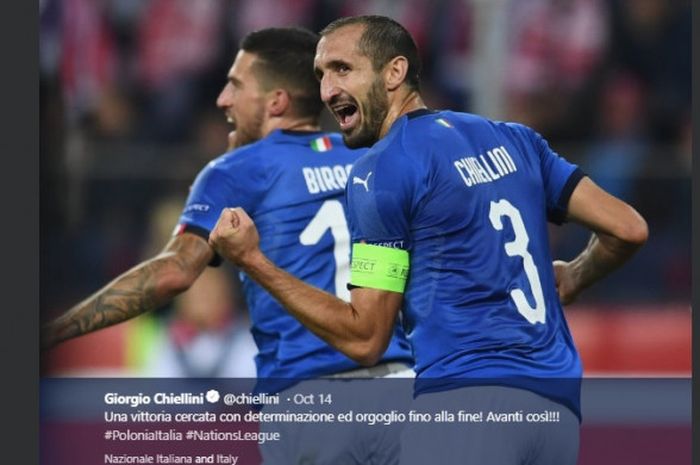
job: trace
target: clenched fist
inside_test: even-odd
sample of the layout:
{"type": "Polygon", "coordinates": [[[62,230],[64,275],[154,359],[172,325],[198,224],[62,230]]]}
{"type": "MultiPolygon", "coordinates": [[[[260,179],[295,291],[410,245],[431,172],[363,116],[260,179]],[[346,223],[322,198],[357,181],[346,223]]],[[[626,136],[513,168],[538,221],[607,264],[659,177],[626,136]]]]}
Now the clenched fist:
{"type": "Polygon", "coordinates": [[[221,256],[237,265],[244,267],[248,259],[259,252],[259,237],[257,229],[251,219],[242,208],[225,208],[222,212],[214,228],[211,232],[209,238],[209,243],[217,252],[221,256]]]}

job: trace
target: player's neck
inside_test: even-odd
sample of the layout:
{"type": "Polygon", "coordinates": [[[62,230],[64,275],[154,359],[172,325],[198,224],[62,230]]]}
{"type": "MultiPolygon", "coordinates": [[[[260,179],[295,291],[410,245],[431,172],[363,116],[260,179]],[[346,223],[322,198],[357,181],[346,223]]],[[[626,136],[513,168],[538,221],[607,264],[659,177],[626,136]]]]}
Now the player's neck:
{"type": "Polygon", "coordinates": [[[317,120],[310,118],[273,118],[268,121],[266,134],[278,129],[282,130],[315,132],[321,130],[317,120]]]}
{"type": "Polygon", "coordinates": [[[414,90],[409,90],[408,92],[399,94],[395,100],[391,102],[389,110],[380,129],[379,138],[383,138],[388,132],[395,121],[403,115],[416,110],[427,108],[418,91],[414,90]]]}
{"type": "Polygon", "coordinates": [[[318,123],[310,120],[298,120],[282,127],[280,129],[288,130],[301,131],[320,131],[320,127],[318,123]]]}

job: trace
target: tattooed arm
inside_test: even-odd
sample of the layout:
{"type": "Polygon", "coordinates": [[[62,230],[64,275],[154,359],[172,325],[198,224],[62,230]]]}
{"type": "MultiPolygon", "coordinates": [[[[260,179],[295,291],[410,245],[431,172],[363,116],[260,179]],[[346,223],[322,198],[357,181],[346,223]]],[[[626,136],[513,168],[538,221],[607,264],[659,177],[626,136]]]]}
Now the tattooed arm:
{"type": "Polygon", "coordinates": [[[115,279],[103,288],[42,328],[42,348],[49,348],[65,340],[116,324],[157,308],[169,302],[172,298],[188,289],[201,273],[214,256],[213,250],[203,238],[190,233],[184,233],[173,238],[159,255],[136,266],[115,279]]]}
{"type": "Polygon", "coordinates": [[[588,177],[584,177],[574,190],[569,201],[568,210],[568,219],[583,225],[592,230],[593,234],[586,248],[575,258],[568,262],[558,260],[553,263],[557,288],[561,302],[565,305],[573,302],[582,291],[625,263],[648,239],[648,227],[646,222],[637,211],[621,200],[609,194],[600,188],[588,177]]]}

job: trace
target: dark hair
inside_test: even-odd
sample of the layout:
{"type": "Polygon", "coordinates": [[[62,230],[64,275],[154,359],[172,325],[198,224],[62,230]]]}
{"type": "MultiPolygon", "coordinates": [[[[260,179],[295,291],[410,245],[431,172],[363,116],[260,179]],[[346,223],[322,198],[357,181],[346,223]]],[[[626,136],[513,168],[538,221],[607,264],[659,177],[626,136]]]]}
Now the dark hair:
{"type": "Polygon", "coordinates": [[[406,83],[415,90],[420,90],[420,77],[421,65],[416,45],[410,33],[399,23],[388,17],[375,15],[366,15],[362,16],[346,17],[333,21],[320,32],[320,36],[325,36],[343,27],[361,23],[365,28],[358,45],[359,51],[369,58],[375,71],[381,70],[384,65],[397,56],[403,56],[407,59],[409,67],[406,78],[406,83]]]}
{"type": "Polygon", "coordinates": [[[317,80],[315,76],[313,63],[317,44],[320,36],[308,30],[301,28],[267,28],[250,33],[240,41],[240,49],[257,55],[252,69],[256,74],[263,88],[269,90],[278,86],[284,88],[290,93],[293,110],[297,116],[304,117],[310,116],[318,118],[323,108],[317,80]]]}

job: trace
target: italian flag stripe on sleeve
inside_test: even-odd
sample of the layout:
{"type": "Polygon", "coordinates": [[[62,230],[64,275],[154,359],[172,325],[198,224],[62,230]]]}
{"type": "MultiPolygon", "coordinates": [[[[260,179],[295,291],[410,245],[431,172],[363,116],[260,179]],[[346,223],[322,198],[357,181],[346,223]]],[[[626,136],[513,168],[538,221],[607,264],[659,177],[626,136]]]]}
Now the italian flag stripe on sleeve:
{"type": "Polygon", "coordinates": [[[329,136],[324,136],[313,140],[311,143],[311,147],[314,151],[321,152],[325,152],[331,149],[332,145],[329,136]]]}

